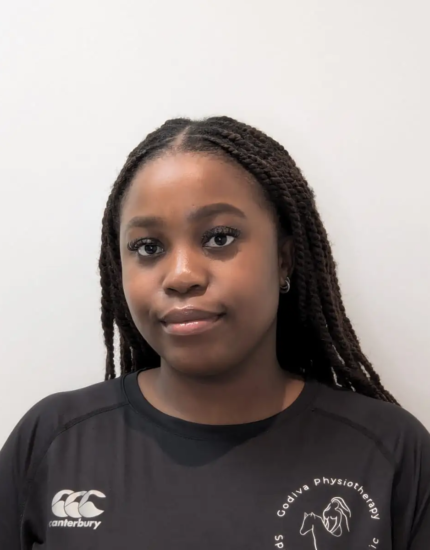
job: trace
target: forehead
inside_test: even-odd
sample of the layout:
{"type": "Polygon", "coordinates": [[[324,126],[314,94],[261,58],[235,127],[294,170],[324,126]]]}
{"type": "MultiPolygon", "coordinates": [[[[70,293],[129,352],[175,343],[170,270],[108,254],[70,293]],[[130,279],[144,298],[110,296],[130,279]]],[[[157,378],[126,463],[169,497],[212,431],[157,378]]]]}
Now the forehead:
{"type": "Polygon", "coordinates": [[[242,167],[212,155],[193,153],[171,153],[148,162],[135,175],[123,202],[121,217],[121,225],[135,215],[157,212],[157,215],[172,219],[176,216],[189,210],[212,203],[229,203],[246,212],[248,216],[267,214],[267,202],[258,182],[242,167]]]}

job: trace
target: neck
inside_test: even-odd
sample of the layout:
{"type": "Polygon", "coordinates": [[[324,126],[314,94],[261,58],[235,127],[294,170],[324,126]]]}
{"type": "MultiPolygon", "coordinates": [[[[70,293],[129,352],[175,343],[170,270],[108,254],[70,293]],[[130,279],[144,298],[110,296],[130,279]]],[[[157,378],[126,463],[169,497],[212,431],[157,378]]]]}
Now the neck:
{"type": "Polygon", "coordinates": [[[279,413],[293,403],[303,389],[304,382],[288,374],[277,362],[275,353],[268,358],[267,353],[257,353],[253,357],[221,374],[209,376],[195,376],[182,373],[162,361],[160,368],[142,372],[139,377],[139,385],[146,399],[156,408],[164,413],[185,420],[204,424],[219,425],[237,424],[257,421],[279,413]]]}

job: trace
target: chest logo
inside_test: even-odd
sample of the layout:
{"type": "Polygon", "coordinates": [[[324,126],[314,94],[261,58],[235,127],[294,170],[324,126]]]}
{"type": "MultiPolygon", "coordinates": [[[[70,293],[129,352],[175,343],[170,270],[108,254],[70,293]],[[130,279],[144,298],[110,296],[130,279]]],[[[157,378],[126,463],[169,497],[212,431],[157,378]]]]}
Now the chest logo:
{"type": "Polygon", "coordinates": [[[302,547],[304,540],[309,550],[342,549],[350,547],[352,541],[362,540],[360,547],[377,550],[380,544],[380,512],[375,501],[361,484],[350,479],[326,477],[318,477],[307,483],[287,492],[284,502],[276,514],[283,523],[279,522],[279,533],[274,538],[274,548],[278,550],[285,550],[296,547],[302,547]]]}
{"type": "Polygon", "coordinates": [[[318,533],[328,533],[336,537],[340,537],[345,529],[349,532],[349,519],[352,515],[350,510],[342,497],[333,497],[321,516],[311,513],[305,513],[300,533],[302,535],[311,534],[313,538],[314,548],[318,550],[317,540],[319,539],[318,533]]]}
{"type": "Polygon", "coordinates": [[[90,527],[97,530],[102,521],[83,521],[83,519],[94,518],[104,513],[104,510],[98,508],[89,498],[106,498],[106,495],[97,490],[82,491],[60,490],[54,497],[51,505],[52,513],[59,518],[73,518],[75,521],[65,519],[61,521],[53,521],[49,522],[49,527],[90,527]]]}

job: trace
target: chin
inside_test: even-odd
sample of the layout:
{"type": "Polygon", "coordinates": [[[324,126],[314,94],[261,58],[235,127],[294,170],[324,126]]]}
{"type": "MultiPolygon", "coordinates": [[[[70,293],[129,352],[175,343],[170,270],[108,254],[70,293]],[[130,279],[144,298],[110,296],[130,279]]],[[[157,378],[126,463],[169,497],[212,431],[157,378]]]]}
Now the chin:
{"type": "Polygon", "coordinates": [[[165,360],[170,367],[175,371],[186,376],[202,378],[209,378],[223,375],[232,370],[233,366],[230,362],[220,360],[216,362],[209,360],[210,354],[205,354],[198,357],[190,357],[190,356],[181,358],[177,357],[166,357],[165,360]]]}

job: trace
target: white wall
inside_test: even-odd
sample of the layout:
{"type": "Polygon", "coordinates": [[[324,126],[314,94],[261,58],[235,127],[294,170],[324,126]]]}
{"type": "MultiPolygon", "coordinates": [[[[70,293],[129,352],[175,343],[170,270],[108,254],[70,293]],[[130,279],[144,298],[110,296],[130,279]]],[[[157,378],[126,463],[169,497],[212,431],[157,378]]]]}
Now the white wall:
{"type": "Polygon", "coordinates": [[[0,20],[0,231],[1,253],[0,288],[0,445],[27,408],[49,393],[76,388],[103,380],[103,349],[99,319],[99,296],[97,262],[102,211],[110,188],[129,151],[150,131],[170,116],[228,114],[260,127],[286,145],[315,189],[339,266],[345,300],[365,349],[391,391],[430,428],[430,321],[429,129],[430,125],[429,32],[430,4],[425,0],[366,0],[358,2],[339,0],[224,0],[210,1],[177,0],[75,0],[71,2],[19,0],[2,4],[0,20]]]}

